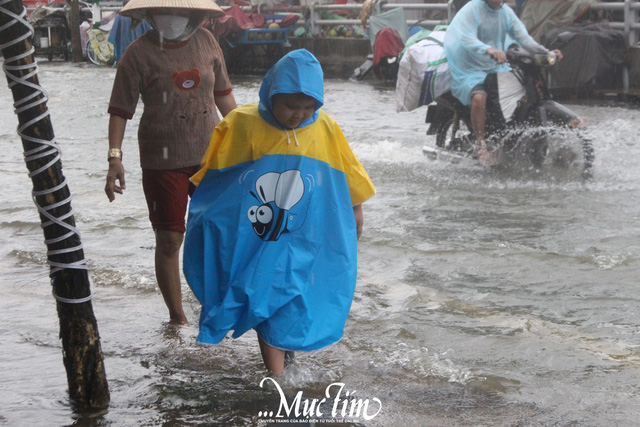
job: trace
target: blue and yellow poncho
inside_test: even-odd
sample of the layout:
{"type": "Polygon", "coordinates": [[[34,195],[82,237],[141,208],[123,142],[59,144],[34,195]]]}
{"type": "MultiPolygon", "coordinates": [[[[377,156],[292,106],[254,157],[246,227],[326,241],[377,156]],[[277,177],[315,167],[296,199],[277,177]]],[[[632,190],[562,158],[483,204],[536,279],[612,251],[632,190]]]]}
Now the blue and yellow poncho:
{"type": "Polygon", "coordinates": [[[190,204],[184,252],[184,273],[191,288],[202,305],[198,343],[217,344],[233,329],[236,338],[254,328],[266,343],[276,348],[309,351],[329,345],[341,339],[355,289],[357,266],[357,240],[353,206],[363,202],[374,194],[375,190],[366,172],[351,150],[336,122],[320,109],[323,102],[323,78],[321,66],[307,50],[297,50],[286,55],[266,75],[260,91],[260,104],[243,106],[228,114],[215,130],[201,170],[192,179],[198,186],[190,204]],[[272,98],[276,93],[304,93],[316,99],[316,112],[296,129],[284,129],[271,114],[272,98]]]}

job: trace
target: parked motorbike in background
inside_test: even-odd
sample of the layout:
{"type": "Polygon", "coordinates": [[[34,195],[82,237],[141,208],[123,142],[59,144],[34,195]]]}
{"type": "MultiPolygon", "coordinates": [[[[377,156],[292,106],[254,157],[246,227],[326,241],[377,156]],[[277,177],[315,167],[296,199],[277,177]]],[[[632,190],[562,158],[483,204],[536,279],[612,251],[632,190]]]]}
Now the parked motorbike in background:
{"type": "MultiPolygon", "coordinates": [[[[590,177],[594,159],[594,151],[591,143],[583,133],[584,121],[576,114],[552,99],[542,70],[555,64],[555,55],[549,52],[530,52],[514,45],[506,53],[512,72],[490,74],[484,83],[488,93],[486,131],[489,148],[497,152],[498,165],[514,161],[523,162],[538,170],[547,164],[563,168],[579,168],[584,178],[590,177]]],[[[470,107],[462,105],[449,91],[439,97],[428,107],[426,121],[430,124],[427,134],[436,136],[435,147],[425,146],[422,151],[431,158],[448,157],[452,159],[477,158],[475,139],[471,126],[470,107]]]]}
{"type": "Polygon", "coordinates": [[[115,62],[114,47],[108,40],[110,31],[113,24],[113,19],[106,24],[101,25],[97,28],[89,28],[87,31],[87,42],[86,47],[87,57],[94,65],[105,65],[110,66],[115,62]]]}
{"type": "Polygon", "coordinates": [[[115,62],[114,47],[108,40],[110,32],[115,20],[116,13],[112,13],[103,17],[99,5],[80,2],[86,7],[90,8],[92,16],[91,22],[85,21],[80,25],[81,41],[83,48],[83,52],[89,61],[96,65],[105,66],[111,66],[115,62]]]}
{"type": "Polygon", "coordinates": [[[71,56],[70,44],[71,36],[68,24],[68,14],[63,3],[57,2],[51,2],[45,5],[39,6],[31,12],[28,19],[33,28],[33,43],[35,50],[35,54],[39,56],[46,56],[49,62],[58,59],[70,60],[71,56]]]}

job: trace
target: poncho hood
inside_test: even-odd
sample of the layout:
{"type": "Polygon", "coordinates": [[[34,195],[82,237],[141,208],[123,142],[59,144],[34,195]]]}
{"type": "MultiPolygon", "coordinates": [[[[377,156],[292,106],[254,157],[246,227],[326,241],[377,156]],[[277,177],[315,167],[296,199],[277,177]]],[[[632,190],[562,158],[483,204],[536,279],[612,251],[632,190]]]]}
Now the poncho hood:
{"type": "Polygon", "coordinates": [[[484,4],[484,6],[490,14],[491,13],[496,13],[500,11],[504,6],[504,0],[501,4],[500,7],[496,8],[492,8],[487,2],[486,0],[475,0],[484,4]]]}
{"type": "Polygon", "coordinates": [[[267,73],[263,80],[259,94],[260,99],[259,106],[259,115],[270,124],[280,129],[286,129],[276,119],[272,112],[273,96],[280,93],[301,93],[313,97],[316,101],[316,108],[314,114],[308,119],[300,124],[297,128],[303,128],[315,122],[318,117],[318,110],[323,106],[323,72],[320,64],[314,55],[304,49],[299,49],[290,52],[278,61],[267,73]]]}

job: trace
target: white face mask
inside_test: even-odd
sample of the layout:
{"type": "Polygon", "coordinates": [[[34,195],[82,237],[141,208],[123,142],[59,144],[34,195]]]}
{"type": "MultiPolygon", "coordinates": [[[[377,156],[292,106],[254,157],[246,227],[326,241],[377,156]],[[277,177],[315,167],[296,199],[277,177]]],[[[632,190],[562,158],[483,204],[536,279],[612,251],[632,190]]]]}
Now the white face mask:
{"type": "Polygon", "coordinates": [[[190,18],[176,15],[154,15],[153,20],[157,26],[157,30],[161,33],[162,37],[167,40],[174,40],[182,35],[187,27],[190,18]]]}

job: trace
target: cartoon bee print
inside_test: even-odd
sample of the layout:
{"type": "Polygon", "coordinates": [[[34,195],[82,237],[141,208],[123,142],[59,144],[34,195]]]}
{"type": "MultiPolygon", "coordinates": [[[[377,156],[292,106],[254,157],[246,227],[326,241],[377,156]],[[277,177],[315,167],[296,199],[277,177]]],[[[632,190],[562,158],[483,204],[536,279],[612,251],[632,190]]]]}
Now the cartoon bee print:
{"type": "Polygon", "coordinates": [[[255,232],[263,241],[277,241],[283,233],[289,232],[287,227],[289,219],[288,211],[302,199],[305,189],[303,180],[299,170],[289,170],[282,173],[270,172],[259,177],[256,181],[255,187],[257,194],[249,192],[263,204],[253,206],[248,210],[247,214],[255,232]]]}

